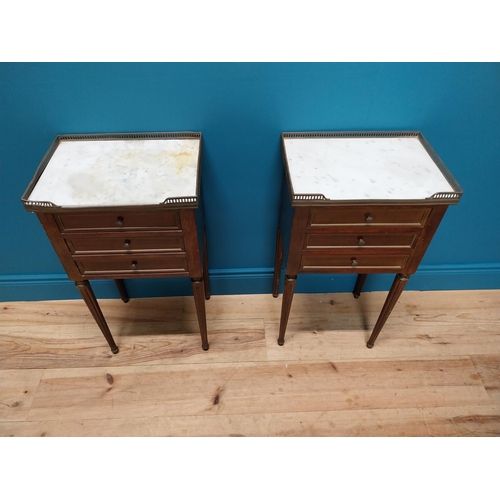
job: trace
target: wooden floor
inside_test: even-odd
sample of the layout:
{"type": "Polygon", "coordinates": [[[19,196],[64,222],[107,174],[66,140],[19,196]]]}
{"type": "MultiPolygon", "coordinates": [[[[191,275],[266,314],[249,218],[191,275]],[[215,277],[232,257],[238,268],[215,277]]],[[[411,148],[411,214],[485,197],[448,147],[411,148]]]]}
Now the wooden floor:
{"type": "Polygon", "coordinates": [[[126,305],[119,300],[101,300],[101,306],[121,352],[113,355],[82,301],[17,302],[0,304],[0,435],[6,436],[500,436],[500,290],[482,291],[404,292],[372,350],[364,347],[385,298],[386,293],[365,293],[356,301],[351,294],[295,294],[284,347],[276,345],[281,299],[266,295],[214,296],[206,303],[210,350],[203,352],[192,297],[133,299],[126,305]]]}

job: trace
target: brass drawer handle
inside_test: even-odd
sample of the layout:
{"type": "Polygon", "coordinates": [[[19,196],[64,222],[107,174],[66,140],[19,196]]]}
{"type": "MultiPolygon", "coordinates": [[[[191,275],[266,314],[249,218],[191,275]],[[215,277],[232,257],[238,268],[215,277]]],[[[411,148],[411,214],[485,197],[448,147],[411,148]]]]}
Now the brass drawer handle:
{"type": "Polygon", "coordinates": [[[131,269],[134,270],[136,270],[138,265],[137,261],[132,261],[131,265],[131,269]]]}
{"type": "Polygon", "coordinates": [[[131,241],[128,239],[126,239],[123,246],[125,248],[123,249],[129,250],[131,247],[131,241]]]}
{"type": "Polygon", "coordinates": [[[370,213],[367,213],[365,216],[365,221],[369,223],[373,221],[373,218],[370,213]]]}
{"type": "Polygon", "coordinates": [[[351,265],[354,267],[358,265],[358,260],[357,262],[356,258],[352,258],[351,261],[351,265]]]}
{"type": "Polygon", "coordinates": [[[358,245],[361,246],[365,245],[366,242],[365,241],[363,238],[363,236],[359,236],[358,239],[358,245]]]}
{"type": "Polygon", "coordinates": [[[124,224],[124,218],[122,216],[118,216],[117,218],[116,225],[120,227],[122,227],[124,224]]]}

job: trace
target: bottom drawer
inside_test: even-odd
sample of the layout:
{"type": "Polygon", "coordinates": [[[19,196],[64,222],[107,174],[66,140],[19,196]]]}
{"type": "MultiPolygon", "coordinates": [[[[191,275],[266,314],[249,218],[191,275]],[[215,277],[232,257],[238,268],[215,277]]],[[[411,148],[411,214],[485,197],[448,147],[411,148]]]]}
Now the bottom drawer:
{"type": "Polygon", "coordinates": [[[152,273],[156,272],[167,273],[187,273],[188,269],[185,254],[173,255],[156,255],[100,256],[84,256],[74,259],[83,277],[95,274],[130,273],[132,275],[135,273],[152,273]]]}
{"type": "Polygon", "coordinates": [[[353,254],[337,255],[317,255],[311,254],[302,256],[300,270],[301,272],[320,273],[339,272],[339,271],[355,273],[365,271],[369,269],[375,272],[380,272],[384,269],[391,271],[401,270],[406,263],[409,255],[357,255],[353,254]]]}

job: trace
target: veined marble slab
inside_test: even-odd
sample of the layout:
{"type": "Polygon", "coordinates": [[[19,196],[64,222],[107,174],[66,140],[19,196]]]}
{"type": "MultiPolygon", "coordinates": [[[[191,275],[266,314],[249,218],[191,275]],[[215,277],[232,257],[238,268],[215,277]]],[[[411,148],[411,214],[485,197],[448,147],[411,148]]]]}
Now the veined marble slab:
{"type": "Polygon", "coordinates": [[[197,168],[200,143],[200,139],[151,139],[145,140],[79,140],[61,141],[31,193],[29,201],[39,202],[48,201],[63,207],[101,207],[132,205],[154,205],[159,204],[172,197],[196,197],[197,177],[197,168]]]}
{"type": "Polygon", "coordinates": [[[439,168],[416,137],[388,138],[370,137],[350,138],[284,138],[284,145],[294,194],[323,194],[328,200],[412,200],[428,198],[439,192],[455,192],[439,168]]]}

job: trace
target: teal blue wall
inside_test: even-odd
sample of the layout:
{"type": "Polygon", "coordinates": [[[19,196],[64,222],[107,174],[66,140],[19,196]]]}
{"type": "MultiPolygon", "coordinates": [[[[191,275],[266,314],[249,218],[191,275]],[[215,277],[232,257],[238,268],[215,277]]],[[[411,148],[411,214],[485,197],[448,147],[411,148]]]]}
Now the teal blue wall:
{"type": "MultiPolygon", "coordinates": [[[[282,170],[279,145],[281,131],[308,130],[420,130],[460,183],[465,193],[458,205],[450,207],[416,275],[407,288],[424,289],[459,289],[500,288],[499,190],[500,186],[500,64],[452,63],[325,63],[234,63],[24,64],[0,63],[0,146],[1,198],[0,291],[2,300],[26,300],[77,297],[35,215],[25,212],[20,198],[42,157],[56,135],[66,133],[161,131],[201,131],[204,138],[202,183],[205,203],[213,293],[270,293],[282,170]]],[[[190,293],[189,281],[179,279],[130,281],[131,294],[139,296],[190,293]]],[[[296,290],[302,292],[350,290],[355,276],[301,276],[296,290]]],[[[95,282],[98,297],[117,296],[111,282],[95,282]]],[[[367,289],[385,289],[389,278],[372,276],[367,283],[367,289]]]]}

